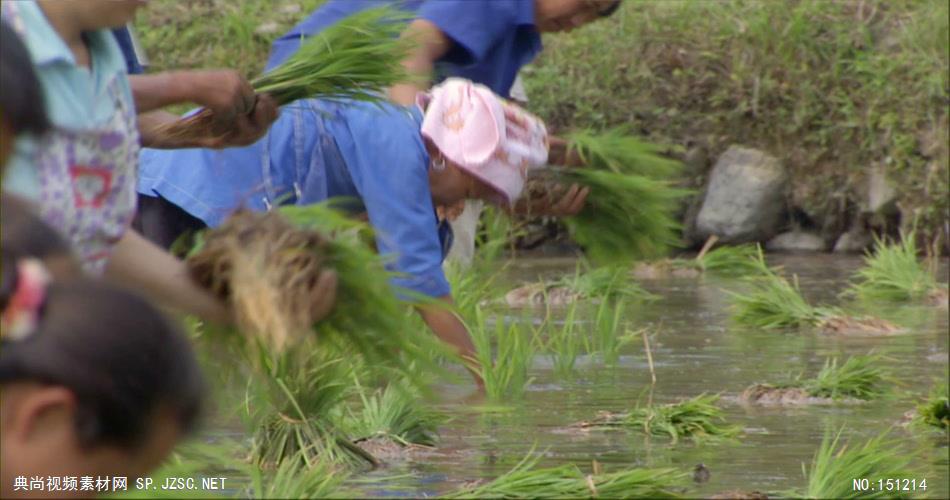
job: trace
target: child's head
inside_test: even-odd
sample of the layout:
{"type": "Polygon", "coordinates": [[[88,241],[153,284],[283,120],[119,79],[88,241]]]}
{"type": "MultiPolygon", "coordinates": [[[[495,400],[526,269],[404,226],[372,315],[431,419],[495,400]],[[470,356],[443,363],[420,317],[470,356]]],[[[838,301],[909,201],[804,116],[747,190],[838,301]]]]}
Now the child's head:
{"type": "Polygon", "coordinates": [[[514,104],[505,101],[494,94],[486,87],[462,79],[452,78],[435,87],[427,94],[420,94],[420,103],[426,110],[421,129],[432,160],[430,180],[434,201],[440,205],[451,205],[466,198],[476,198],[499,204],[511,204],[519,197],[530,168],[543,166],[547,162],[548,146],[547,133],[543,122],[514,104]]]}
{"type": "Polygon", "coordinates": [[[610,16],[619,8],[621,0],[535,0],[535,24],[540,32],[567,32],[599,19],[610,16]]]}
{"type": "Polygon", "coordinates": [[[141,477],[161,462],[182,435],[195,423],[203,396],[203,382],[189,342],[164,315],[138,296],[102,283],[86,280],[50,281],[38,259],[16,257],[4,248],[0,296],[3,318],[0,357],[0,461],[3,498],[11,495],[16,476],[110,476],[141,477]]]}
{"type": "Polygon", "coordinates": [[[0,21],[0,166],[4,166],[12,151],[15,138],[21,134],[28,133],[39,135],[45,133],[49,128],[42,92],[29,55],[24,45],[14,31],[4,22],[0,21]]]}
{"type": "Polygon", "coordinates": [[[68,16],[69,21],[84,31],[104,29],[121,28],[133,20],[137,10],[148,2],[145,0],[85,0],[81,1],[39,0],[40,5],[47,17],[53,18],[63,16],[68,16]]]}

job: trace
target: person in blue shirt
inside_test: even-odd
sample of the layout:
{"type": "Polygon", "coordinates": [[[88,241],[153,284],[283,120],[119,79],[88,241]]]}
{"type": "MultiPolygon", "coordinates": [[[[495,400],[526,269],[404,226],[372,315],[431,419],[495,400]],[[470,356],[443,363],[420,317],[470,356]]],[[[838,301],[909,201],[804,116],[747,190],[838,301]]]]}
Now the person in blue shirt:
{"type": "Polygon", "coordinates": [[[482,84],[504,98],[509,98],[511,87],[520,69],[532,61],[542,49],[541,33],[569,31],[602,17],[608,16],[617,10],[621,0],[329,0],[288,32],[273,42],[266,69],[274,68],[299,49],[304,38],[318,33],[346,17],[362,10],[386,4],[392,5],[412,14],[414,18],[404,31],[403,36],[417,41],[417,46],[403,63],[410,73],[419,77],[411,82],[395,86],[390,91],[390,99],[405,106],[411,104],[417,92],[426,90],[430,85],[447,77],[460,77],[482,84]]]}
{"type": "MultiPolygon", "coordinates": [[[[501,97],[510,98],[513,84],[521,68],[531,62],[542,50],[541,33],[569,31],[614,13],[620,5],[620,0],[329,0],[285,34],[273,42],[267,69],[275,68],[297,50],[305,38],[318,33],[346,17],[362,10],[383,5],[392,5],[409,13],[413,18],[402,35],[417,41],[416,47],[403,62],[409,73],[417,77],[390,88],[389,96],[395,103],[410,105],[418,92],[427,90],[430,85],[448,77],[460,77],[485,85],[501,97]]],[[[482,205],[478,200],[470,200],[452,210],[450,220],[457,236],[453,252],[463,263],[473,255],[475,228],[482,205]]],[[[564,193],[565,198],[559,203],[565,206],[581,206],[584,200],[580,189],[573,187],[564,193]]],[[[551,143],[563,146],[560,139],[552,136],[551,143]]],[[[548,206],[547,212],[553,215],[571,215],[567,213],[553,213],[548,206]]]]}
{"type": "MultiPolygon", "coordinates": [[[[264,139],[248,147],[227,149],[142,150],[139,189],[143,204],[148,200],[174,208],[189,221],[179,227],[217,226],[239,207],[263,212],[279,204],[305,205],[343,197],[354,214],[364,213],[375,230],[378,252],[393,258],[389,268],[398,273],[393,285],[436,299],[451,302],[450,288],[441,267],[451,235],[437,217],[436,207],[451,205],[465,199],[481,199],[509,207],[519,196],[529,168],[544,165],[548,158],[547,134],[542,122],[484,88],[462,79],[450,79],[419,97],[419,104],[407,107],[395,104],[307,99],[288,104],[264,139]]],[[[420,306],[418,310],[435,333],[469,359],[474,359],[474,347],[463,323],[445,307],[420,306]]],[[[144,235],[167,245],[178,236],[165,221],[143,218],[137,222],[144,235]]]]}

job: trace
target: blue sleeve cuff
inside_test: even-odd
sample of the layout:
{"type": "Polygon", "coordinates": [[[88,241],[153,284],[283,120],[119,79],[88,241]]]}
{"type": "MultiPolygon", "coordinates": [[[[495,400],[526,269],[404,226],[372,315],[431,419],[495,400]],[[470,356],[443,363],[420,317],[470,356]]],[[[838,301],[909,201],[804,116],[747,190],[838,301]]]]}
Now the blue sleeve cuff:
{"type": "Polygon", "coordinates": [[[411,295],[403,292],[406,290],[433,298],[442,297],[451,294],[451,288],[440,265],[439,267],[429,272],[412,276],[400,276],[391,279],[391,283],[397,288],[397,294],[401,300],[410,301],[416,301],[411,295]]]}

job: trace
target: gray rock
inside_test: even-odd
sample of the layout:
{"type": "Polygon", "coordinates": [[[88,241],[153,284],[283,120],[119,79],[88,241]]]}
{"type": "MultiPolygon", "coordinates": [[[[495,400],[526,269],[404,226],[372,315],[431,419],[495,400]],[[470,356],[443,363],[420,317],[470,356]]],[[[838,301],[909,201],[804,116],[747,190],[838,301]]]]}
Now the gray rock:
{"type": "Polygon", "coordinates": [[[770,251],[785,252],[820,252],[826,249],[825,241],[819,235],[812,233],[800,231],[790,231],[778,235],[767,242],[766,249],[770,251]]]}
{"type": "Polygon", "coordinates": [[[716,234],[724,244],[766,240],[777,231],[784,209],[784,195],[788,178],[785,168],[777,159],[758,150],[736,146],[731,146],[717,161],[710,175],[705,198],[696,220],[696,232],[700,239],[716,234]]]}
{"type": "Polygon", "coordinates": [[[861,253],[871,245],[873,241],[872,235],[862,228],[853,228],[846,232],[840,235],[834,245],[833,250],[836,253],[861,253]]]}

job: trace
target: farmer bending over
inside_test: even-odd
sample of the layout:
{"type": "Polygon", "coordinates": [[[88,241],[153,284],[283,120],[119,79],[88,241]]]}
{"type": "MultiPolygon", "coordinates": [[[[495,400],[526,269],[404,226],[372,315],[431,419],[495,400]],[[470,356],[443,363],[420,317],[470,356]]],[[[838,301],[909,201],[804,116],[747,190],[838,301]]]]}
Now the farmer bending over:
{"type": "MultiPolygon", "coordinates": [[[[167,247],[186,230],[219,225],[230,214],[241,207],[262,211],[279,204],[307,205],[336,197],[349,197],[353,213],[365,212],[376,231],[376,242],[380,253],[394,255],[391,269],[399,273],[394,285],[451,303],[450,288],[440,265],[451,243],[451,230],[436,217],[436,205],[451,205],[466,199],[479,199],[510,207],[520,195],[529,168],[545,165],[548,151],[547,134],[542,121],[496,96],[488,88],[460,79],[449,79],[427,94],[419,93],[416,105],[408,106],[349,101],[299,100],[287,106],[266,137],[252,146],[225,150],[193,149],[171,151],[144,149],[138,192],[154,207],[137,221],[144,235],[167,247]]],[[[419,307],[420,314],[434,332],[466,358],[474,359],[474,347],[465,326],[451,311],[442,307],[419,307]]]]}
{"type": "MultiPolygon", "coordinates": [[[[402,63],[414,78],[390,88],[390,99],[401,105],[413,105],[416,94],[449,77],[461,77],[486,86],[501,97],[510,98],[513,83],[521,68],[530,62],[543,50],[541,33],[567,32],[611,15],[619,9],[619,0],[329,0],[273,43],[267,66],[268,70],[277,66],[298,50],[305,38],[316,34],[354,13],[387,3],[410,13],[414,17],[402,34],[418,43],[402,63]]],[[[457,235],[453,253],[470,257],[473,253],[475,228],[481,208],[481,200],[466,202],[464,216],[451,224],[457,235]]],[[[557,203],[538,203],[531,207],[531,213],[558,216],[574,215],[581,210],[588,191],[577,186],[571,186],[559,195],[557,203]]],[[[560,156],[564,145],[561,140],[551,137],[552,156],[560,156]]]]}

